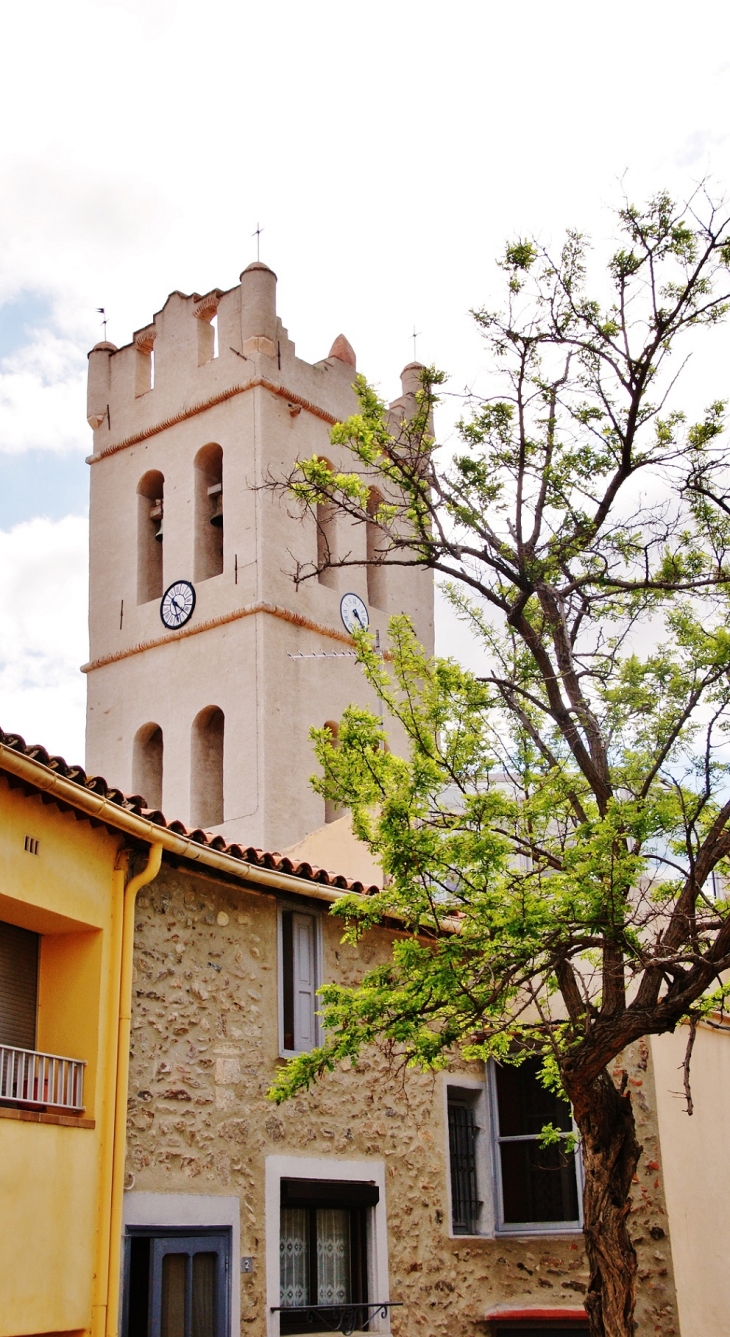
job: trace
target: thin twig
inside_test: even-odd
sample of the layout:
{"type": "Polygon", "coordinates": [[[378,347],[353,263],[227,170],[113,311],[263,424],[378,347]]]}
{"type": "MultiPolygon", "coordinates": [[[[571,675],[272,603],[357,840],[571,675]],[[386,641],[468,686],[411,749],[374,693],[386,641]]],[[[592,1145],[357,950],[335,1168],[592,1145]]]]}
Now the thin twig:
{"type": "Polygon", "coordinates": [[[691,1017],[689,1021],[689,1035],[684,1060],[682,1065],[683,1077],[683,1084],[686,1102],[686,1112],[690,1117],[693,1113],[693,1102],[690,1081],[690,1068],[691,1058],[696,1036],[697,1026],[697,1021],[695,1017],[691,1017]]]}

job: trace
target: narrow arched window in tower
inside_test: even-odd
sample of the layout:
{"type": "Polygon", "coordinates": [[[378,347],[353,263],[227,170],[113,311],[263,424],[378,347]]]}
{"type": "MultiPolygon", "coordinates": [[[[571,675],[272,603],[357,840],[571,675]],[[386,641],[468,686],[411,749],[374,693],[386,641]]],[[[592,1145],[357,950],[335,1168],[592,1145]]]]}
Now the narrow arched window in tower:
{"type": "Polygon", "coordinates": [[[141,604],[161,597],[163,592],[163,523],[164,501],[164,477],[160,472],[152,470],[143,476],[138,486],[137,551],[137,602],[141,604]]]}
{"type": "Polygon", "coordinates": [[[158,809],[162,807],[163,761],[163,734],[161,729],[156,723],[148,723],[137,730],[133,743],[132,783],[134,792],[144,798],[148,808],[158,809]]]}
{"type": "Polygon", "coordinates": [[[135,396],[140,397],[154,388],[154,344],[156,336],[156,330],[154,325],[135,333],[134,344],[136,350],[135,367],[135,396]]]}
{"type": "Polygon", "coordinates": [[[195,501],[194,578],[201,581],[222,573],[223,569],[223,504],[222,449],[218,444],[210,443],[202,448],[195,457],[194,480],[195,501]]]}
{"type": "Polygon", "coordinates": [[[224,821],[224,714],[218,707],[210,706],[200,711],[193,722],[191,741],[191,820],[192,826],[209,827],[219,825],[224,821]]]}
{"type": "MultiPolygon", "coordinates": [[[[344,809],[333,800],[329,799],[325,799],[325,823],[328,824],[336,820],[343,815],[344,809]]],[[[331,733],[333,744],[338,745],[339,726],[337,722],[332,720],[325,721],[323,728],[331,733]]]]}
{"type": "Polygon", "coordinates": [[[198,364],[202,365],[218,357],[218,294],[214,292],[203,298],[194,309],[194,315],[198,323],[198,364]]]}
{"type": "MultiPolygon", "coordinates": [[[[366,525],[367,587],[369,604],[385,612],[387,605],[387,582],[386,569],[383,564],[384,552],[384,536],[382,530],[374,519],[369,519],[366,525]]],[[[374,517],[383,501],[382,495],[373,487],[369,494],[367,510],[369,516],[374,517]]]]}
{"type": "MultiPolygon", "coordinates": [[[[338,557],[336,508],[331,502],[318,503],[316,509],[318,579],[320,583],[334,589],[338,583],[338,572],[327,564],[336,561],[338,557]]],[[[332,464],[323,458],[321,462],[332,468],[332,464]]]]}

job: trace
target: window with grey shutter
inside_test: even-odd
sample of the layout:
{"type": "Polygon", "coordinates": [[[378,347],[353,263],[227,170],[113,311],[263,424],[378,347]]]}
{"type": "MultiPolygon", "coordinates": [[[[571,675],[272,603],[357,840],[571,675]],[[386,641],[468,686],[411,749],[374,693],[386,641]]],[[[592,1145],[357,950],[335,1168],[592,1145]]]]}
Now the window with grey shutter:
{"type": "Polygon", "coordinates": [[[281,915],[283,1042],[284,1051],[306,1052],[316,1044],[316,921],[313,915],[285,910],[281,915]]]}
{"type": "Polygon", "coordinates": [[[39,949],[40,935],[0,921],[0,1044],[31,1050],[36,1048],[36,1023],[39,949]]]}

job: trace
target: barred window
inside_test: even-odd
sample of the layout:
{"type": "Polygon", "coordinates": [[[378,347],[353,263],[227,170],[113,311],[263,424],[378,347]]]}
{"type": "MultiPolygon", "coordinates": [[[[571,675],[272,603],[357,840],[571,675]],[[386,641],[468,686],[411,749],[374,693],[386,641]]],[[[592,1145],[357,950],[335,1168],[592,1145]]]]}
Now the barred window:
{"type": "Polygon", "coordinates": [[[450,1098],[448,1102],[448,1121],[451,1185],[452,1225],[453,1233],[471,1235],[477,1233],[479,1206],[476,1152],[477,1130],[473,1103],[462,1099],[450,1098]]]}

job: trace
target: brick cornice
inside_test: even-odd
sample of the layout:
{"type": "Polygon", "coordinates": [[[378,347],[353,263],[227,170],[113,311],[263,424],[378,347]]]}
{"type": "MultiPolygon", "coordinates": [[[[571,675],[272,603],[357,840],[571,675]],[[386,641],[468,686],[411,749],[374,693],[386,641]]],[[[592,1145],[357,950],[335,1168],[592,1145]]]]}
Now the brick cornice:
{"type": "Polygon", "coordinates": [[[87,464],[95,464],[106,458],[143,441],[185,420],[193,417],[235,396],[261,387],[297,406],[333,426],[339,419],[311,401],[263,376],[256,376],[247,382],[231,386],[206,400],[200,401],[161,421],[104,448],[86,457],[87,464]]]}
{"type": "Polygon", "coordinates": [[[264,613],[353,647],[354,643],[349,634],[281,606],[263,600],[240,607],[230,612],[195,624],[190,624],[176,631],[140,642],[98,658],[81,666],[81,671],[86,673],[157,647],[167,645],[186,638],[259,613],[264,613]]]}

